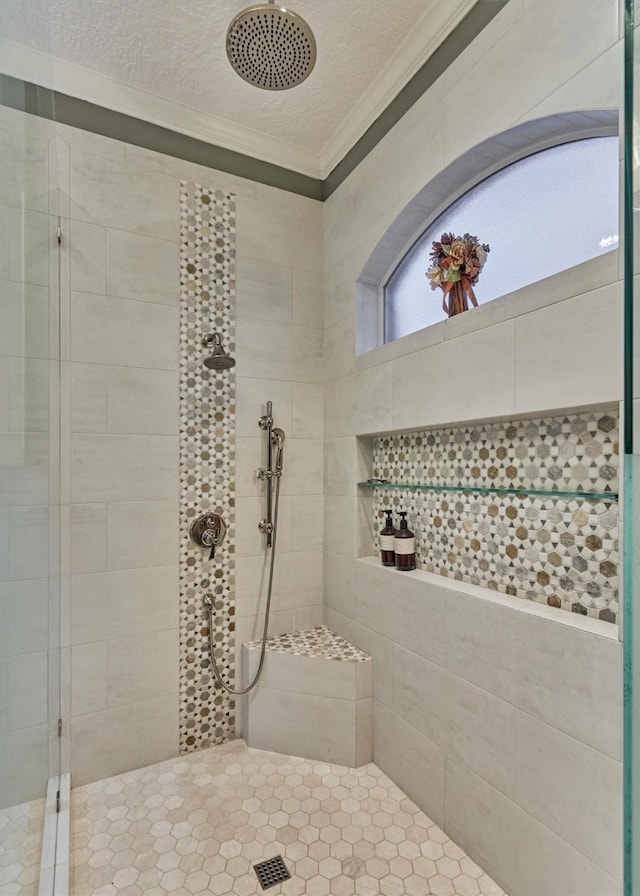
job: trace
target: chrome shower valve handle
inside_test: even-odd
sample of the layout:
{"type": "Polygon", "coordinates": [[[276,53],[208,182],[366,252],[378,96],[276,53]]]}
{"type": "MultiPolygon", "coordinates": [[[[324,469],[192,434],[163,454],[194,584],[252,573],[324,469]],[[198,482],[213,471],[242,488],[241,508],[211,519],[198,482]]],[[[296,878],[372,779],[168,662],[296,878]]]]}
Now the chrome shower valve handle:
{"type": "Polygon", "coordinates": [[[223,540],[226,533],[226,527],[224,522],[218,514],[210,512],[201,515],[191,524],[189,532],[191,538],[194,543],[201,547],[210,548],[209,560],[215,559],[215,549],[223,540]]]}

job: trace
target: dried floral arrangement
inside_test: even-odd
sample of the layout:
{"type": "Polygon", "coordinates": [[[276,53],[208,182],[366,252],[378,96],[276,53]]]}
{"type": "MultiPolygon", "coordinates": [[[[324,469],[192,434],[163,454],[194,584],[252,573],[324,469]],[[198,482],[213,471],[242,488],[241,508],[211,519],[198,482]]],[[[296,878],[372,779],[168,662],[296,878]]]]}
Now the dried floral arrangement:
{"type": "Polygon", "coordinates": [[[439,241],[433,241],[430,256],[432,264],[426,273],[432,289],[443,288],[443,311],[450,317],[468,309],[468,298],[475,308],[478,304],[473,288],[486,261],[490,248],[488,244],[481,244],[476,236],[466,233],[462,236],[456,236],[451,233],[443,233],[439,241]]]}

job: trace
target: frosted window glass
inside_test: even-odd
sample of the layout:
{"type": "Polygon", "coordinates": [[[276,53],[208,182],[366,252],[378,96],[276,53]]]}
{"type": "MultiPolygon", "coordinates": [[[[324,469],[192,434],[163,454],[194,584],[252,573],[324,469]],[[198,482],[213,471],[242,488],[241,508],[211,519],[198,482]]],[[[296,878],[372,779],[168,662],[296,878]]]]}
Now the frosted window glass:
{"type": "Polygon", "coordinates": [[[479,305],[617,248],[618,220],[618,165],[619,145],[617,137],[600,137],[571,142],[539,152],[513,164],[486,179],[455,202],[426,230],[404,257],[385,285],[385,342],[389,342],[444,319],[441,289],[432,291],[426,277],[432,242],[446,232],[475,234],[481,243],[489,243],[491,250],[475,290],[479,305]]]}

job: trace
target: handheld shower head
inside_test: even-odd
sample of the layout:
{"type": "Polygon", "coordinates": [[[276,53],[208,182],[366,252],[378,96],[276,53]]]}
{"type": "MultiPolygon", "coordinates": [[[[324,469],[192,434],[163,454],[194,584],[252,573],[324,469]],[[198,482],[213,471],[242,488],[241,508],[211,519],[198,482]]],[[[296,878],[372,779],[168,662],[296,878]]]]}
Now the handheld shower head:
{"type": "Polygon", "coordinates": [[[280,428],[272,428],[271,441],[276,450],[276,459],[275,466],[277,470],[282,470],[283,452],[285,437],[284,431],[280,428]]]}
{"type": "Polygon", "coordinates": [[[202,344],[207,348],[213,347],[213,351],[211,355],[204,360],[204,366],[211,370],[220,371],[230,370],[235,365],[236,361],[225,352],[222,346],[220,337],[218,333],[213,333],[203,337],[202,344]]]}

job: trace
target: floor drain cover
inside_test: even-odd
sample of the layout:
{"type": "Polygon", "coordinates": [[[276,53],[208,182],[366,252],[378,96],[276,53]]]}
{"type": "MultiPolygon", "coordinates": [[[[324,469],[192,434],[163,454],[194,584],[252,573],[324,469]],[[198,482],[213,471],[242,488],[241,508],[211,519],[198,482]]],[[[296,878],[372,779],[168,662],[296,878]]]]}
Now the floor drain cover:
{"type": "Polygon", "coordinates": [[[267,889],[290,878],[291,876],[281,856],[276,856],[253,866],[258,878],[260,884],[263,890],[267,889]]]}

